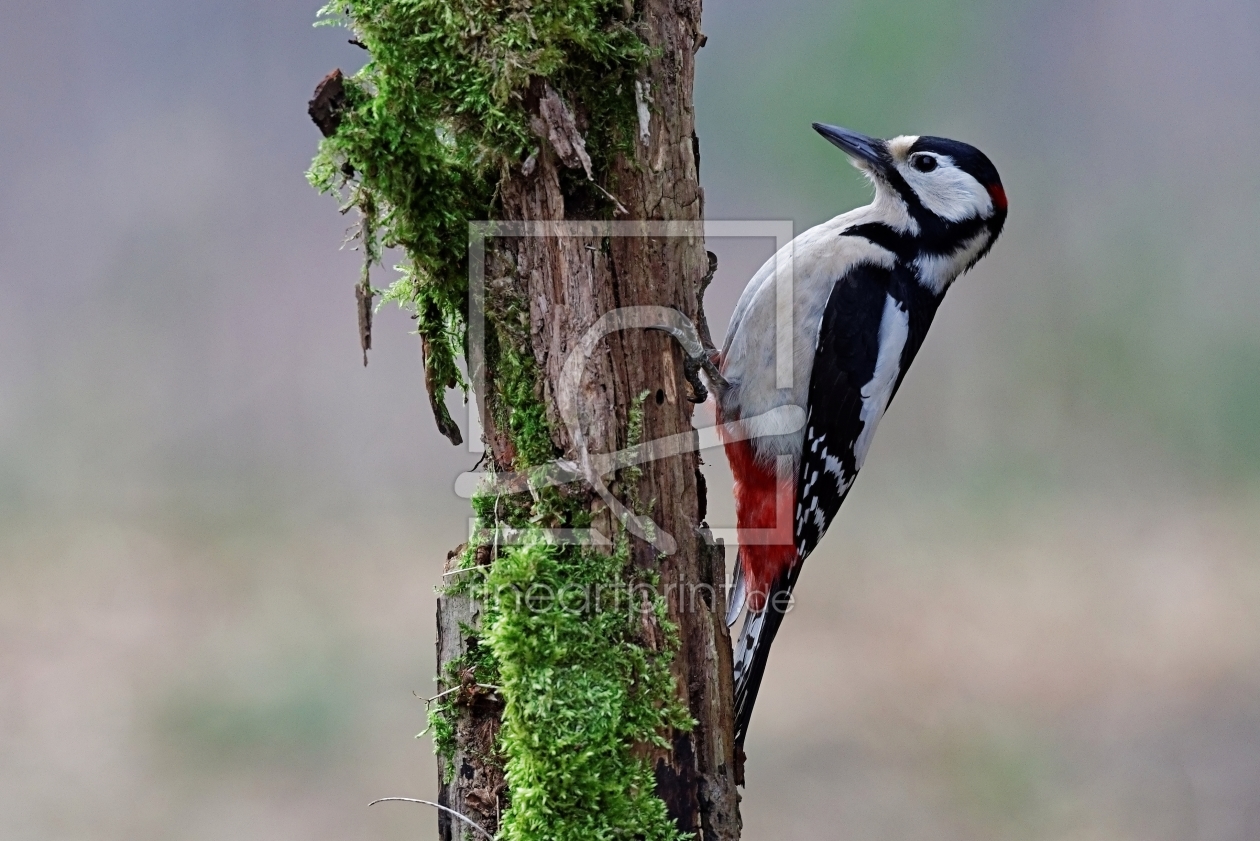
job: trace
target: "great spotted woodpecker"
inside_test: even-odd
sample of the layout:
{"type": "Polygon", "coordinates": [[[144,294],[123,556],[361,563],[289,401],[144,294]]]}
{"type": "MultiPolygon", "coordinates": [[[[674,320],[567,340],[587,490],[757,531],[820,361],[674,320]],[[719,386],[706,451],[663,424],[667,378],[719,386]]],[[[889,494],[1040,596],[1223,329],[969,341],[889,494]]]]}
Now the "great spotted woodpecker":
{"type": "Polygon", "coordinates": [[[743,745],[769,651],[803,564],[836,515],[866,457],[877,426],[923,342],[940,302],[952,282],[989,252],[1007,217],[1007,200],[996,169],[984,154],[966,143],[935,137],[906,135],[885,141],[829,125],[813,124],[818,133],[845,152],[874,185],[874,201],[806,231],[760,269],[746,287],[733,314],[718,364],[727,383],[716,393],[726,452],[732,469],[740,545],[727,620],[732,625],[746,603],[748,610],[735,649],[736,744],[743,745]],[[779,380],[776,297],[789,260],[792,272],[792,378],[788,389],[779,380]],[[805,409],[805,427],[793,432],[762,428],[729,435],[741,422],[790,404],[805,409]],[[792,519],[790,532],[779,519],[792,519]]]}

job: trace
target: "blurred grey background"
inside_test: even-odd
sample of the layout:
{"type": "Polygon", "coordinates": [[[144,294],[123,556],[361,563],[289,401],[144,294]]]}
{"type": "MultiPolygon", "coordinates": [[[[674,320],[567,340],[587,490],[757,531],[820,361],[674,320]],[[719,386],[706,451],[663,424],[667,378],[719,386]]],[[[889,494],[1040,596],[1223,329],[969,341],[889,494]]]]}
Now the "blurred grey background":
{"type": "MultiPolygon", "coordinates": [[[[818,119],[877,134],[937,133],[980,145],[1001,170],[1013,211],[995,253],[954,288],[838,522],[805,570],[799,603],[777,642],[751,737],[744,811],[747,839],[1059,839],[1077,841],[1228,841],[1260,838],[1260,67],[1260,5],[1247,0],[843,2],[709,2],[696,93],[709,219],[792,219],[798,231],[866,200],[863,181],[808,125],[818,119]]],[[[417,344],[405,315],[383,312],[370,367],[360,367],[353,303],[358,254],[337,250],[348,222],[302,178],[319,137],[304,109],[322,74],[363,61],[341,30],[311,28],[318,1],[4,3],[0,27],[0,354],[0,837],[7,839],[432,839],[435,819],[423,806],[365,805],[381,795],[431,796],[436,774],[418,696],[432,692],[433,591],[445,553],[466,535],[467,504],[452,493],[453,478],[477,459],[438,437],[423,397],[417,344]]],[[[723,262],[708,307],[720,326],[770,241],[712,241],[723,262]]],[[[709,454],[715,521],[731,520],[723,457],[709,454]]]]}

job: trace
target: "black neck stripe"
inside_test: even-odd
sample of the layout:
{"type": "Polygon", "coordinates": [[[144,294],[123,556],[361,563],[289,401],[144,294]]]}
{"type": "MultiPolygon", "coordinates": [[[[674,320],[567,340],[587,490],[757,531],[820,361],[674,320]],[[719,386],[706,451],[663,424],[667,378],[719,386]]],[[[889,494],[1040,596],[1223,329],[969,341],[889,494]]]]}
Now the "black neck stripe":
{"type": "Polygon", "coordinates": [[[969,240],[973,238],[988,226],[990,220],[974,217],[958,222],[949,222],[929,213],[926,218],[919,220],[920,233],[916,235],[900,232],[883,222],[864,223],[847,228],[839,235],[846,236],[859,236],[894,253],[897,257],[905,262],[911,262],[920,254],[937,255],[950,255],[969,240]]]}

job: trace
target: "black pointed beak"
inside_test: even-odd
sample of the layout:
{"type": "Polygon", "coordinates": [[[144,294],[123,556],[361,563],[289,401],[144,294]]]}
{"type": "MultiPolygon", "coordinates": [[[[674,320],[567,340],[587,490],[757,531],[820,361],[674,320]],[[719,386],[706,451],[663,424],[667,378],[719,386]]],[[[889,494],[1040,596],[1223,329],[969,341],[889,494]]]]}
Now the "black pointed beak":
{"type": "Polygon", "coordinates": [[[879,172],[884,172],[891,164],[884,141],[842,128],[820,123],[813,123],[813,129],[856,161],[867,164],[879,172]]]}

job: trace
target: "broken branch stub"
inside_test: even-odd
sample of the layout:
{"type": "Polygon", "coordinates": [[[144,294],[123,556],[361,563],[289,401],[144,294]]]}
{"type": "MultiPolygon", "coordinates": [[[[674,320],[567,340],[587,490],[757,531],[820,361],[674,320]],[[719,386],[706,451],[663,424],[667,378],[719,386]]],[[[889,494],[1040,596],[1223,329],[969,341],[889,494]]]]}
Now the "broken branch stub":
{"type": "Polygon", "coordinates": [[[346,104],[346,99],[343,75],[341,69],[333,69],[316,87],[313,97],[308,104],[308,114],[320,130],[324,137],[329,137],[336,133],[341,121],[342,112],[346,104]]]}

